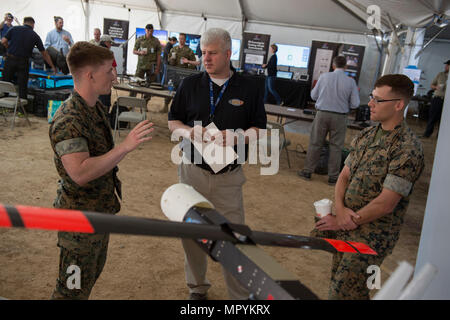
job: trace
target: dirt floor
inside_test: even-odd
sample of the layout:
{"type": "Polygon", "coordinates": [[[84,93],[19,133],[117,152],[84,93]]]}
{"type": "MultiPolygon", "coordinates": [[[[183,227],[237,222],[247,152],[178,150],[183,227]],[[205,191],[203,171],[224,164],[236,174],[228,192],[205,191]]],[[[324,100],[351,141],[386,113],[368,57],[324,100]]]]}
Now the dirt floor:
{"type": "MultiPolygon", "coordinates": [[[[117,235],[111,235],[107,263],[91,294],[91,299],[187,299],[188,293],[184,278],[184,256],[180,240],[171,238],[117,235]]],[[[314,224],[314,213],[313,202],[325,198],[334,199],[334,188],[327,185],[327,176],[314,175],[312,182],[306,182],[297,176],[296,171],[303,167],[305,155],[290,151],[291,169],[287,164],[286,153],[281,154],[279,174],[271,176],[262,176],[258,165],[245,165],[244,169],[247,179],[244,189],[244,201],[247,224],[254,230],[304,235],[308,235],[314,224]]],[[[0,203],[16,205],[51,207],[56,194],[58,176],[53,161],[53,155],[48,136],[48,124],[45,118],[31,117],[31,128],[23,118],[16,120],[16,128],[12,131],[4,120],[0,118],[0,203]]],[[[170,153],[175,145],[170,140],[166,114],[159,112],[163,107],[163,99],[153,98],[148,104],[150,117],[155,124],[153,140],[144,144],[123,159],[119,166],[119,175],[123,185],[123,201],[120,215],[165,219],[160,207],[160,199],[166,188],[178,182],[176,165],[171,162],[170,153]]],[[[11,299],[47,299],[51,296],[57,277],[59,253],[56,232],[19,229],[0,229],[0,297],[11,299]]],[[[401,261],[406,261],[414,266],[416,258],[434,156],[436,138],[434,134],[430,139],[424,141],[426,167],[414,190],[399,241],[392,255],[387,258],[381,267],[383,284],[401,261]]],[[[331,259],[331,254],[318,251],[264,247],[266,251],[322,299],[327,299],[331,259]]],[[[219,264],[209,260],[208,277],[212,284],[209,294],[210,299],[228,299],[219,264]]],[[[300,144],[306,148],[309,136],[287,133],[292,142],[291,150],[299,149],[300,144]]],[[[409,118],[408,123],[419,135],[423,130],[425,122],[409,118]]],[[[348,144],[357,131],[348,129],[346,143],[348,144]]],[[[122,141],[125,136],[123,132],[117,142],[122,141]]]]}

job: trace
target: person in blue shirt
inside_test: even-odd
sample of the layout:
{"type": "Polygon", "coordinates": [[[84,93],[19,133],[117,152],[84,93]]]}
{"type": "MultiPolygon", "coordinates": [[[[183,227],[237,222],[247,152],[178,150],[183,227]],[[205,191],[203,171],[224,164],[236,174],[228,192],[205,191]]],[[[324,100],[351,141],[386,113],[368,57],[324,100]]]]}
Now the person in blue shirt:
{"type": "Polygon", "coordinates": [[[68,53],[70,48],[74,43],[71,34],[67,31],[63,29],[64,22],[62,17],[56,16],[54,17],[55,25],[55,29],[52,30],[47,34],[44,46],[46,50],[50,47],[54,47],[57,51],[61,51],[65,57],[68,53]]]}
{"type": "Polygon", "coordinates": [[[263,68],[267,68],[267,72],[268,74],[265,81],[265,83],[264,103],[268,103],[268,96],[269,92],[272,94],[276,101],[276,104],[279,105],[281,104],[281,99],[279,95],[275,89],[275,83],[277,72],[277,57],[276,53],[278,49],[278,47],[274,44],[273,43],[270,47],[270,52],[271,50],[272,55],[267,64],[263,64],[262,66],[263,68]]]}
{"type": "Polygon", "coordinates": [[[16,76],[19,89],[19,94],[20,98],[27,99],[27,87],[29,75],[29,61],[32,55],[33,48],[37,47],[43,57],[51,67],[56,74],[56,69],[49,55],[45,50],[41,39],[37,33],[33,31],[35,23],[34,19],[31,17],[25,17],[23,21],[24,26],[13,26],[1,40],[1,42],[7,49],[6,59],[4,67],[3,81],[11,82],[15,75],[16,76]]]}
{"type": "MultiPolygon", "coordinates": [[[[14,19],[16,22],[19,26],[20,24],[17,19],[17,17],[12,17],[14,16],[10,13],[6,13],[3,21],[0,22],[0,40],[5,36],[9,29],[13,27],[12,23],[14,19]]],[[[6,48],[2,45],[0,43],[0,55],[2,55],[6,54],[6,48]]]]}
{"type": "Polygon", "coordinates": [[[328,165],[328,185],[335,185],[340,172],[342,149],[344,145],[347,125],[347,115],[351,109],[355,109],[359,107],[360,101],[359,92],[356,83],[354,79],[346,75],[345,70],[347,63],[346,57],[341,56],[336,56],[333,60],[333,67],[334,71],[322,74],[311,92],[311,98],[316,101],[315,105],[317,112],[312,125],[310,139],[304,169],[298,172],[298,175],[305,180],[310,180],[320,157],[320,153],[328,133],[329,135],[329,141],[330,151],[328,165]]]}

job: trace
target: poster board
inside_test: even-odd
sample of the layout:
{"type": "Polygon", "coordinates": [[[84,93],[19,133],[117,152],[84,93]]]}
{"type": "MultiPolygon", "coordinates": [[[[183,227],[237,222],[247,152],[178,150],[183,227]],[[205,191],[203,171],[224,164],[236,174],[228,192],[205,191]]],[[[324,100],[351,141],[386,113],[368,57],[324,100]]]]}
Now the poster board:
{"type": "Polygon", "coordinates": [[[341,44],[337,54],[346,57],[347,63],[346,71],[347,75],[354,79],[358,85],[364,55],[365,47],[356,45],[348,44],[341,44]]]}
{"type": "Polygon", "coordinates": [[[268,50],[270,43],[270,35],[262,34],[249,33],[245,32],[243,36],[242,47],[243,47],[242,54],[241,65],[241,69],[248,73],[253,74],[263,74],[262,64],[265,64],[267,60],[268,50]]]}
{"type": "Polygon", "coordinates": [[[103,34],[110,35],[113,39],[113,43],[111,49],[113,52],[116,60],[117,66],[117,70],[118,74],[123,74],[126,69],[127,61],[127,43],[129,32],[129,21],[123,20],[104,18],[103,30],[103,34]]]}
{"type": "Polygon", "coordinates": [[[366,47],[357,45],[340,43],[317,41],[313,40],[312,43],[310,59],[308,67],[308,72],[312,77],[312,87],[313,89],[320,75],[324,73],[333,71],[332,66],[332,59],[338,55],[341,55],[345,57],[347,61],[346,74],[355,79],[356,83],[358,84],[364,56],[365,48],[366,47]]]}
{"type": "Polygon", "coordinates": [[[339,43],[317,41],[313,40],[312,43],[310,56],[308,68],[308,74],[312,75],[311,84],[311,88],[315,88],[314,87],[320,75],[324,73],[332,71],[332,59],[338,54],[339,43]]]}

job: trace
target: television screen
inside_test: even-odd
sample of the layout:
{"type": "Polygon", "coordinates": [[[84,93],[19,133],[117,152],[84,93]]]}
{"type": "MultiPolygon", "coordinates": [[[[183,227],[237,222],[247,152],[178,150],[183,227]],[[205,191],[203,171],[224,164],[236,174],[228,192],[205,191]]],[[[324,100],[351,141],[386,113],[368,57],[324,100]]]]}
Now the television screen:
{"type": "Polygon", "coordinates": [[[308,63],[310,51],[310,47],[295,46],[291,45],[277,44],[278,48],[277,54],[278,64],[282,66],[287,66],[301,68],[308,68],[308,63]]]}
{"type": "Polygon", "coordinates": [[[240,58],[240,52],[241,40],[239,39],[232,39],[232,51],[231,60],[234,61],[238,61],[240,58]]]}
{"type": "MultiPolygon", "coordinates": [[[[186,46],[187,44],[192,51],[193,49],[194,54],[197,54],[197,49],[198,45],[200,42],[200,35],[188,34],[186,34],[186,46]]],[[[179,42],[179,32],[170,32],[170,37],[171,37],[175,36],[179,42]]]]}
{"type": "MultiPolygon", "coordinates": [[[[168,31],[162,30],[154,30],[153,32],[153,36],[159,39],[160,42],[163,47],[167,44],[168,38],[168,31]]],[[[136,28],[136,40],[138,37],[145,36],[145,28],[136,28]]]]}

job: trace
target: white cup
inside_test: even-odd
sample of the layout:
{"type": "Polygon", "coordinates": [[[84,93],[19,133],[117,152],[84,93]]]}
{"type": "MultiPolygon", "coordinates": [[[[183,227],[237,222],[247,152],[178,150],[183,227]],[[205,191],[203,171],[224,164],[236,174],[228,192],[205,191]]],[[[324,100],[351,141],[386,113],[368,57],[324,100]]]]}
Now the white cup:
{"type": "Polygon", "coordinates": [[[327,199],[322,199],[322,200],[314,202],[314,204],[316,211],[316,215],[317,217],[322,218],[328,215],[329,214],[331,214],[332,202],[331,200],[327,199]]]}

